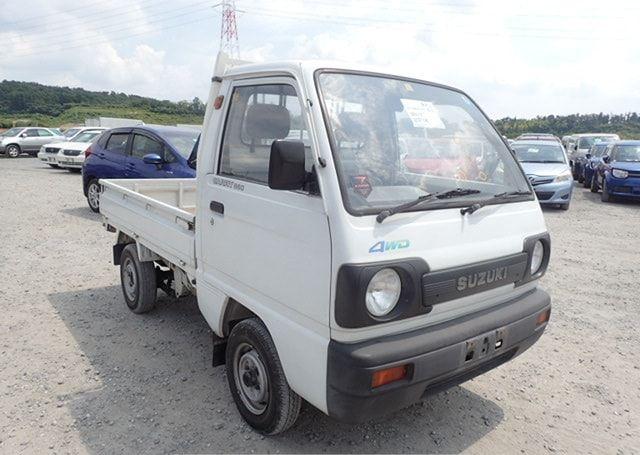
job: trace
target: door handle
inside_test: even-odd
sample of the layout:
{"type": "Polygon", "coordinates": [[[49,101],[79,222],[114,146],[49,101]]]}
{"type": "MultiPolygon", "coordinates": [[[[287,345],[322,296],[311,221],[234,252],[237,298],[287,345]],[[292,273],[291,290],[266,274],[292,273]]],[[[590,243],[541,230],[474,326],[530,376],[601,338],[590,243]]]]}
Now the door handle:
{"type": "Polygon", "coordinates": [[[216,201],[211,201],[210,204],[210,210],[212,210],[212,211],[220,214],[224,214],[224,204],[220,202],[216,201]]]}

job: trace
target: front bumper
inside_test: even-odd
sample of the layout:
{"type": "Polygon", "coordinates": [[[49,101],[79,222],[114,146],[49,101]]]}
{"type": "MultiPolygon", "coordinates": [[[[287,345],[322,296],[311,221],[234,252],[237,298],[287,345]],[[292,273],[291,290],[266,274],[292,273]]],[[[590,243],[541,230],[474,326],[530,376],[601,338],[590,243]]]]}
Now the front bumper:
{"type": "Polygon", "coordinates": [[[538,198],[538,200],[541,205],[561,204],[567,204],[570,202],[573,188],[573,181],[571,180],[561,182],[545,184],[534,186],[534,190],[538,198]]]}
{"type": "Polygon", "coordinates": [[[609,173],[606,177],[607,181],[607,187],[608,191],[611,195],[625,197],[640,198],[640,177],[628,177],[624,179],[616,178],[609,173]]]}
{"type": "Polygon", "coordinates": [[[81,169],[84,162],[84,155],[72,156],[58,155],[57,160],[60,167],[69,168],[76,168],[81,169]]]}
{"type": "Polygon", "coordinates": [[[57,153],[49,153],[40,151],[37,155],[38,159],[46,163],[57,164],[57,153]]]}
{"type": "Polygon", "coordinates": [[[522,353],[537,341],[544,331],[546,324],[537,325],[537,316],[551,308],[549,295],[541,289],[536,289],[525,295],[493,308],[449,322],[411,332],[353,344],[340,343],[332,340],[329,345],[327,383],[327,402],[329,415],[338,420],[349,422],[363,422],[411,405],[429,395],[461,383],[492,369],[522,353]],[[373,372],[383,369],[405,364],[409,365],[407,378],[372,389],[371,384],[373,372]],[[468,359],[470,348],[475,352],[472,358],[468,359]],[[502,340],[501,346],[497,347],[498,340],[502,340]]]}

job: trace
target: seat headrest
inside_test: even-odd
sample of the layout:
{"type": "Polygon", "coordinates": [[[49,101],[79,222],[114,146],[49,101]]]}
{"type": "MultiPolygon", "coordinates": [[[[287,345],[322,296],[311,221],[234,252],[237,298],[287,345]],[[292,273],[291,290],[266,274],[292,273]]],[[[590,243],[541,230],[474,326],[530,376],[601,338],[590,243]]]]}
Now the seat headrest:
{"type": "Polygon", "coordinates": [[[290,114],[287,108],[282,106],[270,104],[253,104],[248,107],[245,119],[245,132],[249,138],[256,140],[265,139],[284,139],[289,135],[290,127],[290,114]]]}

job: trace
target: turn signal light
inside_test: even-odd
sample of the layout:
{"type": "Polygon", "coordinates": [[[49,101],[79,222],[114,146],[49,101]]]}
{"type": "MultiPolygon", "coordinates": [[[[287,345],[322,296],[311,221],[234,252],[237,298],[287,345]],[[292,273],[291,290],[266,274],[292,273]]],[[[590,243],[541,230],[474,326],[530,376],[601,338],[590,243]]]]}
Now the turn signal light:
{"type": "Polygon", "coordinates": [[[92,147],[90,145],[85,151],[84,153],[85,159],[89,157],[91,155],[92,151],[92,147]]]}
{"type": "Polygon", "coordinates": [[[538,315],[536,322],[536,326],[539,326],[549,321],[551,309],[549,308],[538,315]]]}
{"type": "Polygon", "coordinates": [[[403,379],[407,376],[408,370],[408,365],[402,365],[374,372],[372,379],[372,388],[376,388],[389,383],[403,379]]]}

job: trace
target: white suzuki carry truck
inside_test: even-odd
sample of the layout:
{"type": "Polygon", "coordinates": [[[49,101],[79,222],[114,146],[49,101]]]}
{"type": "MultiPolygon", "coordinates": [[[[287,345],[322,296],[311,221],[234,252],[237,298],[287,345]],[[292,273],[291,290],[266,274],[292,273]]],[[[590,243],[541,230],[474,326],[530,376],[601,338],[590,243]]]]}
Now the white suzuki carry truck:
{"type": "Polygon", "coordinates": [[[549,262],[550,240],[538,202],[519,165],[489,119],[467,95],[457,89],[415,79],[310,62],[229,65],[220,59],[213,81],[198,151],[196,179],[136,180],[102,180],[101,209],[107,229],[118,233],[113,262],[120,266],[124,298],[130,309],[139,314],[153,309],[158,288],[178,296],[195,293],[200,310],[214,332],[213,365],[226,364],[230,390],[241,415],[255,429],[268,435],[283,432],[295,422],[303,399],[333,418],[350,422],[366,421],[417,402],[427,395],[475,377],[515,357],[533,345],[543,333],[550,315],[550,296],[537,286],[549,262]]]}

